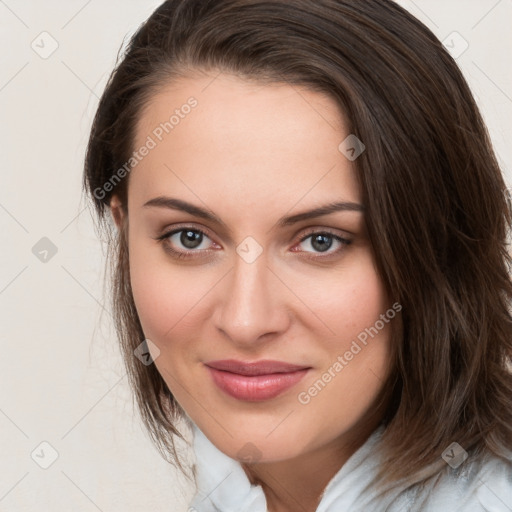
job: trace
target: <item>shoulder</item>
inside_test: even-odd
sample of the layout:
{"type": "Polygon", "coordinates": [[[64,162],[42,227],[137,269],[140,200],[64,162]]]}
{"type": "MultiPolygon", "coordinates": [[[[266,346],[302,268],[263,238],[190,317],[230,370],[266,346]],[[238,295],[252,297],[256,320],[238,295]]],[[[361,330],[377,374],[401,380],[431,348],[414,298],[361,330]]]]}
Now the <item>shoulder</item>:
{"type": "Polygon", "coordinates": [[[492,455],[488,455],[484,457],[465,462],[457,468],[446,467],[430,484],[414,488],[414,506],[412,510],[421,510],[427,512],[446,510],[461,512],[510,512],[512,508],[512,461],[492,455]]]}

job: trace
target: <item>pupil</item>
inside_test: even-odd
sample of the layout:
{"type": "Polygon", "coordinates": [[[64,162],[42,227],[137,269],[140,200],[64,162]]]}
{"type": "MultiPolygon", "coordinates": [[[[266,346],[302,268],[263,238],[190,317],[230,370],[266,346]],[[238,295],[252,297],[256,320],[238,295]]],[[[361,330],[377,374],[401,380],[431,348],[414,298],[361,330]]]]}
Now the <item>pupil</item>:
{"type": "Polygon", "coordinates": [[[330,248],[332,244],[332,240],[330,236],[328,235],[320,234],[313,237],[312,244],[315,249],[321,252],[324,252],[330,248]]]}
{"type": "Polygon", "coordinates": [[[202,234],[197,232],[192,231],[183,231],[180,237],[180,241],[185,247],[190,248],[195,248],[201,244],[202,240],[202,234]]]}

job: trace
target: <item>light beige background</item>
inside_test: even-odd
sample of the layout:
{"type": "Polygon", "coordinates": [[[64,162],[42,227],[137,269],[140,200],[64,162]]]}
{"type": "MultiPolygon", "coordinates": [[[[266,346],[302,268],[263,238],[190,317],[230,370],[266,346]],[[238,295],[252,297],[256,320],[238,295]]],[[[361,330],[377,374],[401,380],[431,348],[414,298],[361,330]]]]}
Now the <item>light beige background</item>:
{"type": "MultiPolygon", "coordinates": [[[[185,512],[191,491],[180,478],[157,454],[135,416],[122,362],[117,348],[108,305],[102,286],[104,251],[95,234],[89,211],[81,198],[82,160],[93,114],[121,44],[160,2],[156,0],[76,0],[70,1],[0,0],[0,153],[1,157],[0,220],[2,240],[0,258],[0,512],[51,511],[185,512]],[[48,237],[58,250],[46,263],[39,260],[31,250],[42,237],[48,237]],[[31,456],[41,464],[51,460],[51,449],[39,443],[47,441],[59,455],[49,469],[42,469],[31,456]],[[51,49],[52,38],[59,47],[47,58],[42,58],[30,45],[39,45],[39,51],[51,49]]],[[[456,30],[470,46],[457,60],[478,99],[509,184],[512,170],[510,143],[512,112],[512,69],[510,65],[512,0],[401,0],[402,4],[430,27],[442,41],[456,30]]]]}

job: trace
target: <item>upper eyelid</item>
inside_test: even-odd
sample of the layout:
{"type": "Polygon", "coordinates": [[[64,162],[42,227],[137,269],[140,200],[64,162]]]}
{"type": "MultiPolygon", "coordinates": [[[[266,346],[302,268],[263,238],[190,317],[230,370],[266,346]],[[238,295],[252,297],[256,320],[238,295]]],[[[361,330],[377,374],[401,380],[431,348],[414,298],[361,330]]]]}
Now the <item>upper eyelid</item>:
{"type": "Polygon", "coordinates": [[[212,238],[209,234],[210,230],[204,227],[197,227],[190,223],[185,223],[181,225],[177,224],[172,227],[164,228],[161,231],[161,237],[169,236],[178,232],[188,230],[201,232],[212,238]]]}
{"type": "Polygon", "coordinates": [[[351,235],[346,231],[334,228],[327,228],[314,227],[305,229],[307,230],[303,232],[300,238],[302,240],[314,234],[318,234],[325,233],[345,239],[346,238],[348,239],[351,235]],[[347,233],[347,236],[345,236],[341,233],[347,233]]]}

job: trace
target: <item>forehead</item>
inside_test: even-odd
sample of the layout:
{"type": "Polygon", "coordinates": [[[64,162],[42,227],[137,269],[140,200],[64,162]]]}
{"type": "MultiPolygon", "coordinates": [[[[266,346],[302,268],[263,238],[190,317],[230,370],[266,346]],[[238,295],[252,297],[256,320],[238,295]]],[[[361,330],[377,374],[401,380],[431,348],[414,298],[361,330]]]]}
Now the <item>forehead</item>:
{"type": "Polygon", "coordinates": [[[340,108],[329,96],[299,86],[288,84],[260,84],[222,73],[183,77],[168,84],[150,99],[140,117],[137,125],[134,149],[152,146],[133,169],[130,176],[129,193],[137,202],[178,189],[186,194],[219,199],[229,194],[230,200],[257,201],[282,198],[285,194],[290,202],[310,193],[330,194],[328,199],[358,200],[359,190],[352,163],[339,152],[338,146],[348,134],[340,108]]]}

